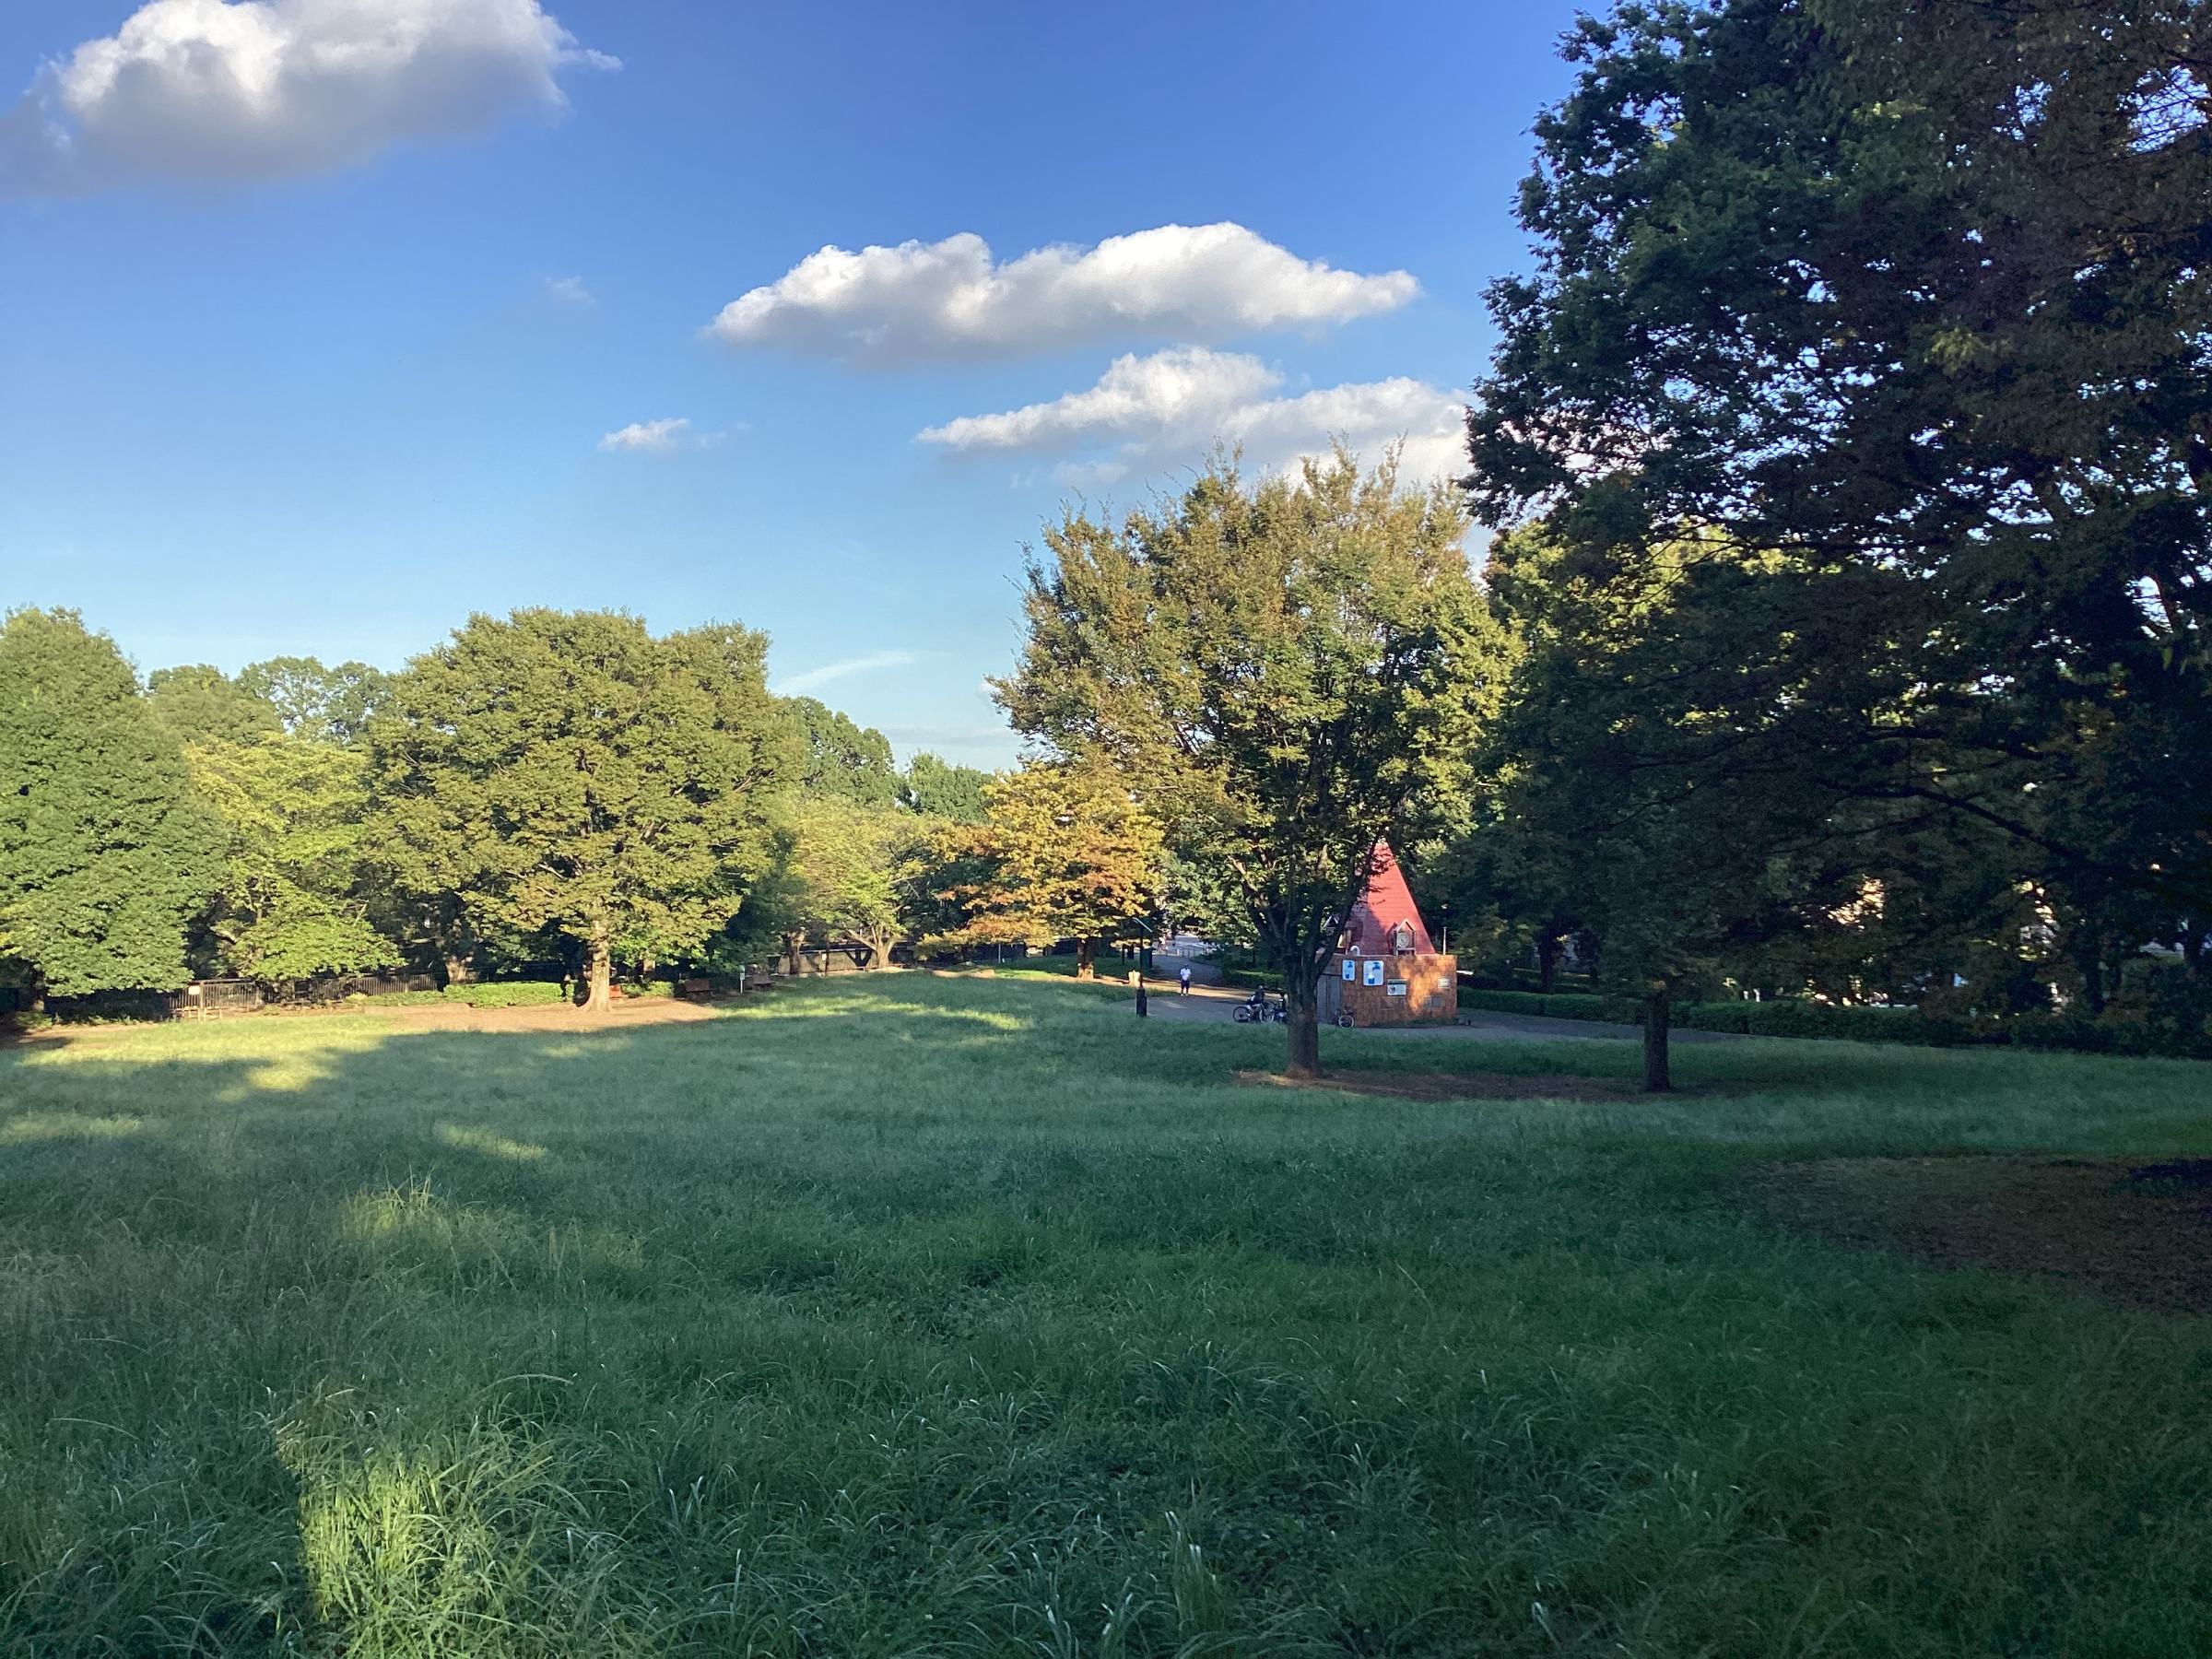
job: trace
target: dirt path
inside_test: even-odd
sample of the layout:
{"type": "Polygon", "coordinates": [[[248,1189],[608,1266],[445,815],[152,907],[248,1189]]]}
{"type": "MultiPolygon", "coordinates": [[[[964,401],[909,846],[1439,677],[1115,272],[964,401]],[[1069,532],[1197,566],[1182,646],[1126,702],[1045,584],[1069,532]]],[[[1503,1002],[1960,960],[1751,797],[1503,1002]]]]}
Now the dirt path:
{"type": "Polygon", "coordinates": [[[712,1019],[718,1005],[667,997],[641,997],[618,1000],[604,1014],[561,1003],[484,1010],[465,1005],[408,1006],[377,1011],[411,1030],[467,1031],[595,1032],[712,1019]]]}
{"type": "Polygon", "coordinates": [[[2212,1159],[2118,1162],[2029,1156],[1963,1155],[1945,1157],[1848,1159],[1767,1166],[1750,1176],[1747,1193],[1751,1206],[1783,1226],[1846,1244],[1887,1249],[1949,1269],[1971,1266],[2030,1275],[2128,1304],[2169,1311],[2212,1313],[2212,1159]]]}

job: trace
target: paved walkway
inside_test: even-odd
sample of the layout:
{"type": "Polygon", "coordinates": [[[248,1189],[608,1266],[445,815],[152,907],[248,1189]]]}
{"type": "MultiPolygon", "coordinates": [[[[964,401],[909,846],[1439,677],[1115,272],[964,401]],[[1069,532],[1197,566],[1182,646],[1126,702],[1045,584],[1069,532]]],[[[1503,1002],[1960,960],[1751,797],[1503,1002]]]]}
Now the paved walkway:
{"type": "MultiPolygon", "coordinates": [[[[1358,1029],[1401,1038],[1477,1038],[1486,1040],[1546,1040],[1567,1039],[1641,1041],[1643,1034],[1640,1026],[1499,1013],[1483,1010],[1463,1010],[1459,1025],[1358,1029]]],[[[1178,994],[1172,984],[1159,987],[1148,981],[1150,1018],[1218,1023],[1233,1021],[1235,1008],[1250,995],[1247,991],[1214,986],[1194,986],[1188,996],[1178,994]]],[[[1743,1040],[1736,1034],[1675,1029],[1669,1038],[1675,1043],[1728,1042],[1743,1040]]]]}

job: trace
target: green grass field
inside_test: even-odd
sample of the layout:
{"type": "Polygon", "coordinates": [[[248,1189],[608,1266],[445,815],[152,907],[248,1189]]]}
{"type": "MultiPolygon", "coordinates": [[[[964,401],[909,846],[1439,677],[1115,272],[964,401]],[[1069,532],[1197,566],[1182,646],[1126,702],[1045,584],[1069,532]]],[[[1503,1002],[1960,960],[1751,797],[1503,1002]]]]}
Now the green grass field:
{"type": "MultiPolygon", "coordinates": [[[[1734,1171],[1778,1156],[1978,1147],[2159,1154],[2212,1152],[2212,1068],[2177,1063],[1772,1041],[1682,1048],[1679,1080],[1728,1087],[1660,1101],[1419,1103],[1230,1085],[1235,1068],[1278,1062],[1279,1030],[1154,1023],[1084,987],[905,975],[817,981],[711,1021],[604,1036],[407,1033],[377,1015],[147,1029],[0,1052],[0,1655],[29,1655],[1198,1654],[2178,1654],[2212,1653],[2212,1322],[2132,1312],[1991,1274],[1951,1274],[1776,1234],[1733,1202],[1734,1171]]],[[[1630,1044],[1413,1042],[1325,1032],[1342,1064],[1632,1073],[1630,1044]]]]}

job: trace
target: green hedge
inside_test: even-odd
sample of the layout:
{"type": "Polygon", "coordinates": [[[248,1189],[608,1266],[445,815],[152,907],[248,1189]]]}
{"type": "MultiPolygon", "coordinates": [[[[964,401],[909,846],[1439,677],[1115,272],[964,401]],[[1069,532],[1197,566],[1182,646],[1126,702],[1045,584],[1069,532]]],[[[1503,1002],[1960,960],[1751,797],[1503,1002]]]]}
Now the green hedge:
{"type": "Polygon", "coordinates": [[[569,993],[561,984],[546,982],[511,982],[448,985],[443,991],[417,991],[388,993],[347,999],[349,1003],[381,1008],[412,1006],[465,1005],[487,1009],[559,1004],[568,1000],[569,993]]]}
{"type": "Polygon", "coordinates": [[[559,1004],[568,1000],[569,993],[561,984],[548,982],[516,982],[446,987],[444,994],[448,1000],[462,1002],[479,1008],[500,1008],[559,1004]]]}
{"type": "Polygon", "coordinates": [[[1461,1007],[1529,1016],[1596,1021],[1615,1017],[1607,1011],[1607,999],[1596,995],[1577,994],[1539,994],[1524,992],[1462,990],[1458,997],[1461,1007]]]}
{"type": "MultiPolygon", "coordinates": [[[[1731,1001],[1677,1004],[1671,1011],[1671,1024],[1677,1028],[1759,1036],[1809,1038],[1937,1045],[1976,1041],[1975,1035],[1947,1021],[1927,1018],[1917,1008],[1839,1006],[1790,999],[1763,1002],[1731,1001]]],[[[1642,1006],[1633,999],[1577,994],[1541,994],[1517,992],[1461,991],[1462,1007],[1549,1018],[1641,1025],[1642,1006]]]]}
{"type": "Polygon", "coordinates": [[[1285,977],[1280,971],[1254,969],[1223,969],[1221,974],[1222,982],[1230,986],[1246,989],[1265,989],[1279,993],[1284,990],[1285,977]]]}

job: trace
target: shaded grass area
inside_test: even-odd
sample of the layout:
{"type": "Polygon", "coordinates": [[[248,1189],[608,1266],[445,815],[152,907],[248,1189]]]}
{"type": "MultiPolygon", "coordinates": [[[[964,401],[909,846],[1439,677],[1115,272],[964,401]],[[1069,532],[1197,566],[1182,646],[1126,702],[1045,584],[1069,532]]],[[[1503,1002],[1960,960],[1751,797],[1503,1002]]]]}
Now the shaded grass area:
{"type": "MultiPolygon", "coordinates": [[[[1401,1100],[1233,1086],[1236,1070],[1279,1063],[1280,1031],[1151,1022],[1071,986],[910,975],[814,981],[711,1021],[610,1035],[402,1033],[375,1017],[128,1031],[0,1053],[0,1653],[709,1654],[1121,1653],[2174,1654],[2212,1649],[2212,1326],[1784,1236],[1731,1206],[1732,1173],[1757,1160],[1973,1148],[2152,1156],[2212,1152],[2212,1072],[2183,1063],[1754,1041],[1683,1051],[1681,1100],[1401,1100]]],[[[1329,1030],[1327,1054],[1365,1070],[1631,1076],[1631,1044],[1393,1040],[1329,1030]]]]}

